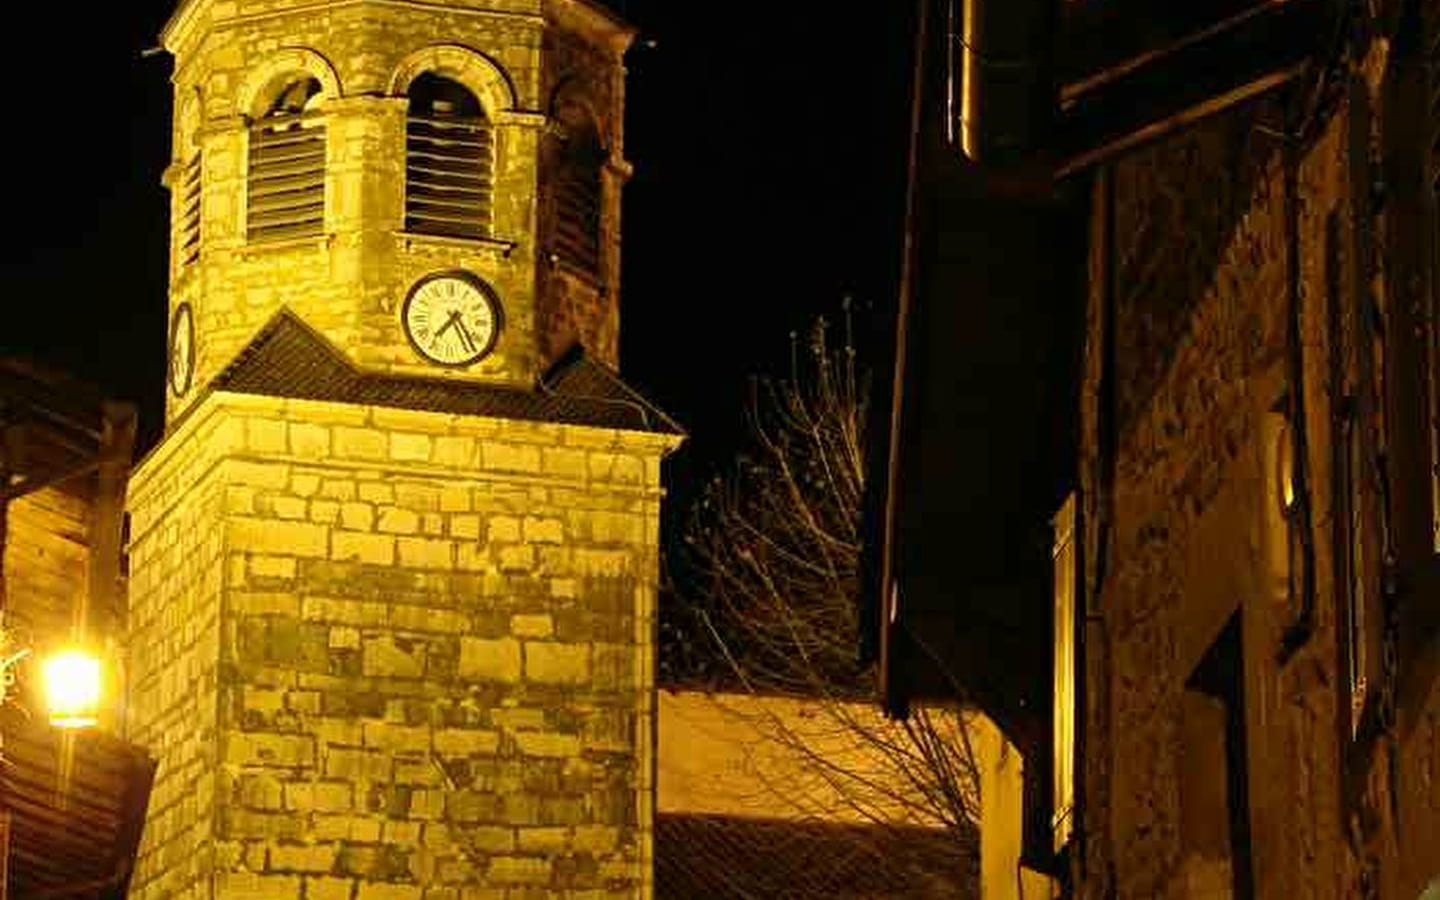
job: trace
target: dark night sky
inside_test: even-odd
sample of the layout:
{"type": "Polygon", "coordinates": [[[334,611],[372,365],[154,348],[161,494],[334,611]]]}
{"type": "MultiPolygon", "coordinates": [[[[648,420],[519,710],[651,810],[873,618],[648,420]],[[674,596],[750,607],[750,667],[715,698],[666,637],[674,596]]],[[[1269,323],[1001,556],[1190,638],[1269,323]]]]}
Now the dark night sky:
{"type": "MultiPolygon", "coordinates": [[[[636,47],[629,56],[627,154],[638,170],[625,194],[622,302],[622,373],[690,429],[693,440],[671,468],[681,492],[734,451],[749,374],[783,370],[791,330],[837,308],[844,293],[884,311],[894,303],[905,117],[905,16],[857,13],[821,0],[727,7],[683,0],[632,0],[625,13],[656,46],[636,47]]],[[[168,155],[170,58],[141,55],[154,44],[174,0],[118,3],[31,6],[30,43],[16,42],[0,59],[4,82],[14,87],[5,147],[7,240],[3,242],[1,353],[31,353],[90,379],[142,408],[142,442],[158,436],[164,353],[166,195],[158,180],[168,155]]]]}

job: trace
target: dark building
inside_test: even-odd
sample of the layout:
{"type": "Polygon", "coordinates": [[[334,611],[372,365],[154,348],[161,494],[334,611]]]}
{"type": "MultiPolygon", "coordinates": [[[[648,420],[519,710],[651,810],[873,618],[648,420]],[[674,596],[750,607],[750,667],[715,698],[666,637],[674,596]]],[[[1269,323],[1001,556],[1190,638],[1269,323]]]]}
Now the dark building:
{"type": "Polygon", "coordinates": [[[889,707],[957,693],[990,714],[1026,757],[1025,859],[1075,897],[1418,897],[1440,877],[1440,616],[1436,337],[1440,5],[1427,0],[1220,2],[1175,7],[1117,0],[999,5],[981,0],[924,0],[918,25],[910,209],[886,482],[874,497],[871,599],[889,707]]]}

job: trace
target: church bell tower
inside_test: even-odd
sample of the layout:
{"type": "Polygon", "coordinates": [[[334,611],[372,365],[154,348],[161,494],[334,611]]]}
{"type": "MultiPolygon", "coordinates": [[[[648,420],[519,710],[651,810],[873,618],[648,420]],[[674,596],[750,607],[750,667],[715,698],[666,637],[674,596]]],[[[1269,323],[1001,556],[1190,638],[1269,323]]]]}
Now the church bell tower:
{"type": "Polygon", "coordinates": [[[128,732],[160,760],[131,894],[134,898],[421,900],[516,896],[649,896],[651,892],[653,665],[661,458],[681,441],[679,428],[618,379],[619,193],[630,171],[623,154],[623,57],[634,31],[590,0],[183,0],[162,35],[175,59],[173,157],[165,176],[172,195],[166,437],[131,475],[128,732]]]}

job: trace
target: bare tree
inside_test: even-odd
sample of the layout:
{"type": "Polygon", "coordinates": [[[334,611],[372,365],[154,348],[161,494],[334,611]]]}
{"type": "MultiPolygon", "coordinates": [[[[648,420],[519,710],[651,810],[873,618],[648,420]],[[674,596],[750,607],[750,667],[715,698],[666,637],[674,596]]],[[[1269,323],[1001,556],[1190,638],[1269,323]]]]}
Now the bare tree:
{"type": "Polygon", "coordinates": [[[875,670],[858,664],[861,627],[857,603],[861,511],[865,480],[868,377],[857,362],[848,308],[837,340],[823,319],[804,338],[795,338],[788,378],[756,381],[748,411],[752,447],[728,476],[714,479],[702,496],[685,528],[684,559],[686,594],[678,603],[691,617],[698,653],[718,655],[729,677],[718,678],[748,693],[805,698],[824,722],[801,728],[779,715],[754,712],[756,730],[797,754],[853,813],[877,826],[910,827],[920,824],[951,830],[959,856],[973,851],[978,820],[979,774],[967,711],[954,707],[919,707],[904,721],[889,721],[874,711],[875,670]],[[837,739],[853,747],[854,753],[836,752],[837,739]]]}

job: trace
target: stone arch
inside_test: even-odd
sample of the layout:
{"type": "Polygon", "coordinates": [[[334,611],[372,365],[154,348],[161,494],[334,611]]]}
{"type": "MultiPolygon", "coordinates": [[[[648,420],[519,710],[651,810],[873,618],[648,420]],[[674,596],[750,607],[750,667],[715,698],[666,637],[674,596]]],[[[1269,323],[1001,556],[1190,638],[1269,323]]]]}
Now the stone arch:
{"type": "Polygon", "coordinates": [[[275,92],[298,76],[313,76],[320,83],[322,102],[342,96],[341,85],[335,69],[325,57],[316,51],[301,47],[291,47],[279,50],[247,74],[237,95],[237,111],[253,119],[264,115],[275,92]]]}
{"type": "Polygon", "coordinates": [[[583,113],[593,126],[603,148],[608,154],[611,149],[611,134],[607,117],[602,113],[591,92],[587,90],[582,79],[577,75],[571,74],[561,78],[551,92],[545,111],[549,120],[562,127],[569,124],[569,119],[577,112],[583,113]]]}
{"type": "Polygon", "coordinates": [[[193,85],[187,89],[182,89],[178,92],[175,115],[175,142],[174,151],[177,156],[181,156],[198,147],[198,136],[205,120],[204,98],[199,85],[193,85]]]}
{"type": "Polygon", "coordinates": [[[518,103],[513,85],[504,69],[485,55],[460,45],[445,44],[428,46],[411,54],[399,63],[392,75],[387,90],[388,95],[394,97],[405,96],[414,79],[427,72],[448,78],[463,85],[476,96],[488,116],[493,120],[498,113],[515,109],[518,103]]]}

